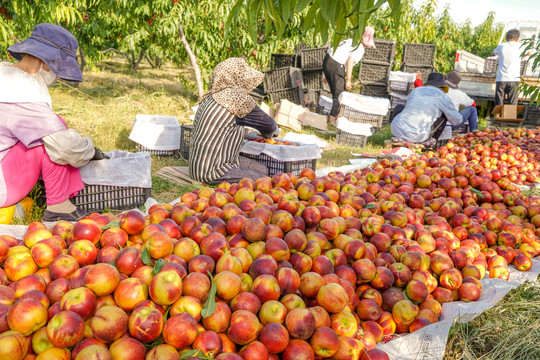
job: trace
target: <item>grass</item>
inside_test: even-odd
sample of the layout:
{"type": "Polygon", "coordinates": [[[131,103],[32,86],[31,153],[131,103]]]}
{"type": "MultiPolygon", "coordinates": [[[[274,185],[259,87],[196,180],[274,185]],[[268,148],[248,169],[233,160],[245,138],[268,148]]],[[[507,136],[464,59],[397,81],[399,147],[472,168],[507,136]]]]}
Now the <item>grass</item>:
{"type": "Polygon", "coordinates": [[[509,292],[502,301],[473,320],[464,324],[457,324],[451,329],[448,341],[444,360],[521,360],[540,359],[540,349],[539,345],[540,333],[540,282],[528,282],[509,292]]]}

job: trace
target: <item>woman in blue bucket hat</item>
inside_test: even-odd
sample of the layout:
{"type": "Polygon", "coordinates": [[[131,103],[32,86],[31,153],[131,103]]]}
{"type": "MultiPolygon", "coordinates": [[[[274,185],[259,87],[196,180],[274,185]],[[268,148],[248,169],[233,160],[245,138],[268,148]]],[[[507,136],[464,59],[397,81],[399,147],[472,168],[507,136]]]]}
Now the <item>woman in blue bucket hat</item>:
{"type": "Polygon", "coordinates": [[[7,207],[17,203],[28,194],[41,176],[44,182],[47,199],[47,206],[42,221],[56,221],[61,220],[76,221],[86,215],[69,200],[85,187],[78,168],[93,160],[104,159],[104,153],[94,147],[90,138],[81,136],[73,129],[68,129],[63,119],[54,113],[48,87],[61,78],[69,81],[82,82],[82,76],[76,57],[78,42],[70,32],[56,25],[44,23],[36,25],[29,38],[8,48],[9,53],[18,63],[0,62],[0,114],[2,118],[0,125],[0,207],[7,207]]]}

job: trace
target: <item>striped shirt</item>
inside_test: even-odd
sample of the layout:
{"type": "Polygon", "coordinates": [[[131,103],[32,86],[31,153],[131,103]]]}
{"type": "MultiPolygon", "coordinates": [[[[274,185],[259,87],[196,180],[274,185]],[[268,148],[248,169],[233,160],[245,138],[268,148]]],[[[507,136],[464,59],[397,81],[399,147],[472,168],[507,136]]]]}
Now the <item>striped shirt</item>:
{"type": "Polygon", "coordinates": [[[244,127],[237,124],[235,115],[231,113],[226,109],[215,101],[212,96],[208,96],[200,104],[195,116],[194,125],[193,136],[190,142],[190,157],[189,161],[190,175],[193,179],[203,182],[213,181],[222,176],[232,168],[239,166],[239,153],[243,142],[244,134],[244,127]]]}

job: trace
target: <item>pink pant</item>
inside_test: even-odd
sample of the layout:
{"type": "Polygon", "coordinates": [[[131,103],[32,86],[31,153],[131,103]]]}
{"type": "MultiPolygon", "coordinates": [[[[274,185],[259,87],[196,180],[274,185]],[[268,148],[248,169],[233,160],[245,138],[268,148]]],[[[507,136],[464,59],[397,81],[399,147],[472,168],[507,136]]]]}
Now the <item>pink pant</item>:
{"type": "Polygon", "coordinates": [[[24,198],[32,189],[41,175],[45,185],[45,189],[47,197],[47,205],[58,204],[75,195],[84,188],[84,185],[78,168],[75,168],[70,165],[60,165],[53,162],[45,150],[44,146],[38,146],[30,148],[25,147],[22,142],[19,142],[11,148],[1,162],[2,170],[6,185],[7,191],[7,198],[5,203],[0,207],[6,207],[15,204],[24,198]]]}

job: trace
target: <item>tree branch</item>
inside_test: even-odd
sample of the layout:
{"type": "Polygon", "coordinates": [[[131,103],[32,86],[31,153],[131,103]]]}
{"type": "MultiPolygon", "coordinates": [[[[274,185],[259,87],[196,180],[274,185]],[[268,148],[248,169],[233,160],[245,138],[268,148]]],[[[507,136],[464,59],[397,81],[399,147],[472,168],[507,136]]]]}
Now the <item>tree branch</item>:
{"type": "Polygon", "coordinates": [[[119,50],[118,50],[114,48],[108,48],[108,49],[100,51],[102,53],[106,53],[112,51],[119,54],[123,55],[126,59],[127,61],[131,63],[131,59],[130,59],[128,54],[119,50]]]}
{"type": "Polygon", "coordinates": [[[187,53],[191,63],[195,76],[197,90],[199,99],[204,95],[204,91],[203,82],[200,69],[196,55],[192,51],[184,33],[183,27],[181,22],[179,22],[178,27],[180,39],[187,53]]]}

